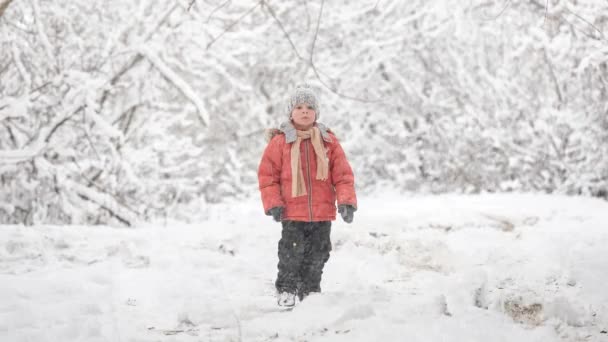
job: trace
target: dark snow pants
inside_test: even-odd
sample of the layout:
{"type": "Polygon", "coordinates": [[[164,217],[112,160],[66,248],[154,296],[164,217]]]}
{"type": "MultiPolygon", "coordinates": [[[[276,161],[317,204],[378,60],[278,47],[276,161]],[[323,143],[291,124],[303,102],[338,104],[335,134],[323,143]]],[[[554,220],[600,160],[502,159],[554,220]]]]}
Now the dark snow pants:
{"type": "Polygon", "coordinates": [[[329,258],[332,247],[330,237],[331,221],[312,222],[282,221],[282,236],[278,244],[278,276],[275,284],[278,291],[297,294],[301,300],[312,292],[321,292],[320,284],[324,265],[329,258]]]}

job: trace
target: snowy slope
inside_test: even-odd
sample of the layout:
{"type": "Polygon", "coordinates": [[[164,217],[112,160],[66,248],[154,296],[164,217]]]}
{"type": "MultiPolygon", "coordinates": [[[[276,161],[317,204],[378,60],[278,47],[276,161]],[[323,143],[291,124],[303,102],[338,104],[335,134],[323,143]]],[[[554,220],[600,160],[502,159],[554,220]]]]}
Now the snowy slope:
{"type": "Polygon", "coordinates": [[[213,208],[209,219],[197,225],[169,224],[165,227],[149,225],[133,229],[98,227],[0,226],[0,341],[421,341],[608,341],[608,203],[595,199],[532,195],[429,196],[419,197],[381,195],[362,199],[352,226],[337,220],[332,230],[333,252],[325,270],[322,295],[313,295],[289,312],[280,312],[275,304],[273,284],[277,264],[276,250],[281,227],[263,214],[257,199],[213,208]]]}

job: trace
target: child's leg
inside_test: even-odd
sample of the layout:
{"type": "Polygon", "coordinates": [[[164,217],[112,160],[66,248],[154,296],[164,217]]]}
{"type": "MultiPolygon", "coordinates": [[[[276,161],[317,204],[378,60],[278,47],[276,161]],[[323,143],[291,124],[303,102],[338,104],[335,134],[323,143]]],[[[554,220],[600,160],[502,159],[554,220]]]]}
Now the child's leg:
{"type": "Polygon", "coordinates": [[[330,238],[331,226],[331,221],[324,221],[322,222],[315,222],[307,228],[307,241],[306,256],[303,262],[300,271],[300,276],[302,281],[302,285],[299,294],[301,300],[311,292],[321,292],[320,285],[324,266],[329,258],[332,247],[330,238]]]}
{"type": "Polygon", "coordinates": [[[301,282],[299,271],[305,254],[305,242],[304,233],[302,226],[306,222],[288,221],[282,221],[282,236],[278,244],[278,255],[279,259],[278,268],[278,273],[275,285],[278,292],[287,292],[295,294],[299,283],[301,282]]]}

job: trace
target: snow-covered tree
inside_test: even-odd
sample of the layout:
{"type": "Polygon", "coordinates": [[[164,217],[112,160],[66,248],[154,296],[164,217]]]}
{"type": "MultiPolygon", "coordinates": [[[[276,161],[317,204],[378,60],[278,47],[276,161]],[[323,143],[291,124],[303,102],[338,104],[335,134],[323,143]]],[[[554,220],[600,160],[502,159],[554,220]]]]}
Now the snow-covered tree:
{"type": "Polygon", "coordinates": [[[382,187],[431,192],[536,191],[607,196],[608,174],[607,40],[608,10],[603,0],[577,1],[570,0],[497,2],[442,0],[404,2],[396,0],[370,1],[177,1],[144,0],[134,3],[115,0],[103,2],[40,0],[30,1],[0,1],[0,217],[3,223],[106,223],[126,225],[163,216],[190,220],[206,205],[226,198],[257,195],[256,170],[264,144],[263,130],[286,120],[285,98],[295,83],[307,81],[319,89],[322,105],[321,120],[336,132],[353,164],[360,192],[382,187]]]}

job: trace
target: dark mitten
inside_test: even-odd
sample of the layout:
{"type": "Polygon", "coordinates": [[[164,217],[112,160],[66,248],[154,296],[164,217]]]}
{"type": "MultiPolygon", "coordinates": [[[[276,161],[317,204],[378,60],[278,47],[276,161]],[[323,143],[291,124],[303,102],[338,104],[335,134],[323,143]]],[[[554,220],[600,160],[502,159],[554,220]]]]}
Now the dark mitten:
{"type": "Polygon", "coordinates": [[[274,207],[270,209],[269,210],[267,214],[267,215],[271,215],[276,222],[281,222],[283,211],[283,207],[274,207]]]}
{"type": "Polygon", "coordinates": [[[343,219],[346,223],[350,223],[353,221],[354,213],[357,210],[351,205],[344,204],[338,206],[339,212],[343,219]]]}

